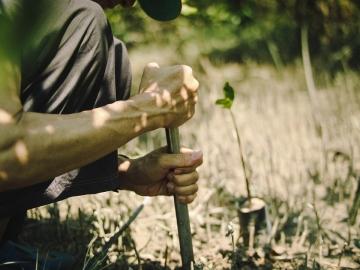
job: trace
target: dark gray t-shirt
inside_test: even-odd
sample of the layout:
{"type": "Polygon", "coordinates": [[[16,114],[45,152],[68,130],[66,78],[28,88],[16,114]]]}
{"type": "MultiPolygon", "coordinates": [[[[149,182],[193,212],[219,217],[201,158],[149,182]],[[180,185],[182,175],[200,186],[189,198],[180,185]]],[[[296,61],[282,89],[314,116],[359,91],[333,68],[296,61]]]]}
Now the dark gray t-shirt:
{"type": "MultiPolygon", "coordinates": [[[[104,13],[100,6],[93,2],[88,0],[0,0],[0,23],[1,35],[0,54],[6,54],[18,60],[21,70],[21,100],[25,111],[56,114],[74,113],[108,104],[117,100],[123,100],[129,97],[131,85],[131,72],[126,49],[123,43],[113,37],[111,30],[104,13]]],[[[66,197],[117,189],[119,182],[117,168],[117,153],[113,152],[97,161],[77,170],[72,171],[40,184],[18,190],[0,193],[0,217],[8,216],[21,211],[67,198],[66,197]]]]}

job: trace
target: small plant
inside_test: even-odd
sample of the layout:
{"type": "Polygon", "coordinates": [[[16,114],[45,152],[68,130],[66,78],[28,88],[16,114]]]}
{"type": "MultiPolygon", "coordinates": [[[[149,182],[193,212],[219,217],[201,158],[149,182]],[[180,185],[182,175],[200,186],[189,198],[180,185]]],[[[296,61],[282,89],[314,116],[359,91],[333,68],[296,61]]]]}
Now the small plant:
{"type": "MultiPolygon", "coordinates": [[[[245,181],[247,196],[246,200],[239,205],[238,213],[240,222],[240,234],[242,237],[245,244],[249,249],[249,254],[253,254],[257,230],[264,225],[270,224],[267,221],[266,209],[266,205],[264,201],[258,198],[253,197],[251,192],[250,185],[250,178],[247,173],[245,161],[240,133],[237,127],[236,118],[232,110],[233,102],[235,98],[235,92],[232,86],[227,82],[226,82],[223,88],[224,98],[216,100],[216,104],[224,108],[229,110],[231,117],[233,126],[236,133],[237,140],[241,164],[245,181]]],[[[269,225],[267,230],[270,231],[269,225]]]]}
{"type": "Polygon", "coordinates": [[[247,196],[247,200],[251,203],[251,199],[252,197],[250,189],[250,181],[246,171],[246,168],[244,156],[242,148],[242,144],[239,130],[238,129],[236,123],[236,119],[232,109],[233,102],[235,98],[235,92],[232,86],[227,82],[226,82],[223,88],[224,96],[224,98],[216,100],[216,104],[221,106],[224,108],[229,110],[231,117],[234,129],[236,133],[239,150],[240,158],[246,185],[247,196]]]}

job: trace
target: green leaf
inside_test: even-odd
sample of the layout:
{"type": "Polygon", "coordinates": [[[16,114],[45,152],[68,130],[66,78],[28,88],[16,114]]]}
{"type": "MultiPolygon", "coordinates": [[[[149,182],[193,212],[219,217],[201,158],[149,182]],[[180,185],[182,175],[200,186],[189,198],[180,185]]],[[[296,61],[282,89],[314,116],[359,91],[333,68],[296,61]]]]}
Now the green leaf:
{"type": "Polygon", "coordinates": [[[227,82],[226,82],[223,88],[224,93],[225,97],[226,98],[231,99],[229,100],[233,101],[235,97],[235,93],[233,87],[227,82]]]}
{"type": "Polygon", "coordinates": [[[232,105],[233,101],[228,98],[223,98],[225,99],[218,99],[216,102],[216,104],[222,106],[223,108],[230,109],[232,105]]]}
{"type": "Polygon", "coordinates": [[[233,87],[227,82],[226,82],[223,88],[224,95],[225,97],[216,101],[216,104],[222,106],[222,107],[227,109],[231,109],[235,97],[235,93],[233,87]]]}

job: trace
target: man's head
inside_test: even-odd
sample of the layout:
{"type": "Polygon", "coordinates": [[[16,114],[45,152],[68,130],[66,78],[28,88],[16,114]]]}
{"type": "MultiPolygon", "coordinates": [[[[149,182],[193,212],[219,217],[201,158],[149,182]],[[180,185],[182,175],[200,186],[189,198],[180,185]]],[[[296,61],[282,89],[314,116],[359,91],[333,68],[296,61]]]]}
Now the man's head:
{"type": "MultiPolygon", "coordinates": [[[[159,21],[167,21],[172,20],[179,16],[181,12],[182,6],[181,0],[138,0],[139,4],[147,15],[152,18],[159,21]]],[[[112,0],[106,0],[106,7],[112,7],[118,3],[125,7],[132,7],[136,0],[120,0],[116,1],[112,0]]]]}
{"type": "Polygon", "coordinates": [[[140,4],[140,5],[147,15],[156,20],[163,21],[167,21],[172,20],[179,16],[181,12],[182,5],[181,0],[138,0],[140,4]]]}

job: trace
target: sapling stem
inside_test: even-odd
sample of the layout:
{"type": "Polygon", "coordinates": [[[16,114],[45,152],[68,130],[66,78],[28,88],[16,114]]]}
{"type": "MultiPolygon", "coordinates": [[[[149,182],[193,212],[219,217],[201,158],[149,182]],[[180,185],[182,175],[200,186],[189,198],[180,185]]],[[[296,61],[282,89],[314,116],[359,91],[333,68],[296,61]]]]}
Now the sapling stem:
{"type": "Polygon", "coordinates": [[[247,194],[247,198],[249,202],[250,206],[251,204],[251,199],[252,197],[250,189],[250,183],[248,175],[247,176],[245,161],[242,146],[241,140],[240,133],[237,127],[235,115],[231,109],[229,109],[232,121],[236,134],[239,150],[240,158],[242,166],[244,176],[246,185],[247,194]]]}

